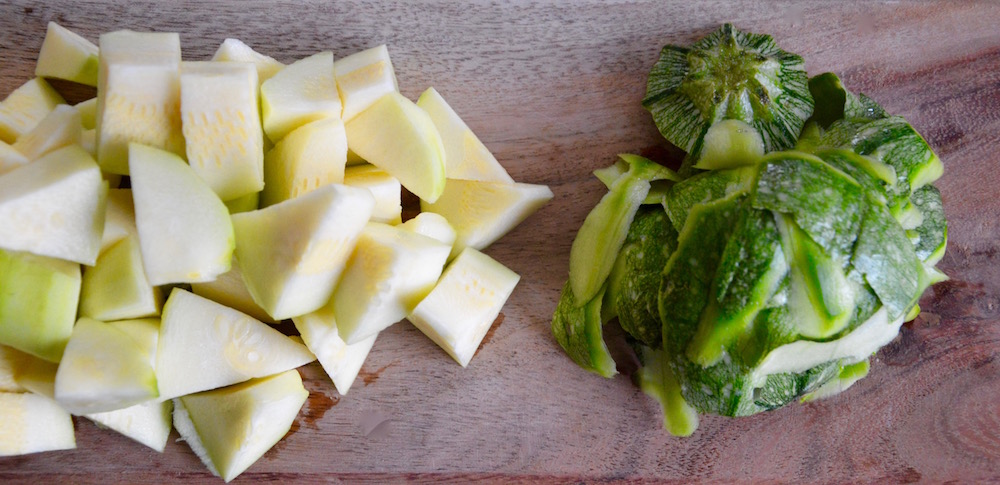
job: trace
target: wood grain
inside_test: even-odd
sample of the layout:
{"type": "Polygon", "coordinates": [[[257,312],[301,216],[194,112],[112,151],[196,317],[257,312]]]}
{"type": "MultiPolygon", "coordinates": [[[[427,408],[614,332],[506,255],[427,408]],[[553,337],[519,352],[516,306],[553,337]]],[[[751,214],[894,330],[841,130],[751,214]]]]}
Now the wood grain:
{"type": "MultiPolygon", "coordinates": [[[[486,342],[468,368],[463,370],[407,323],[397,324],[381,336],[350,395],[339,396],[316,363],[301,369],[311,394],[291,433],[237,481],[369,482],[486,480],[507,482],[670,481],[974,482],[1000,480],[1000,274],[998,236],[1000,172],[995,161],[1000,150],[1000,5],[989,1],[861,2],[844,1],[566,2],[245,2],[51,1],[45,3],[17,0],[0,4],[0,93],[7,93],[30,77],[47,21],[54,20],[94,40],[100,32],[123,28],[181,32],[185,59],[206,59],[225,37],[236,37],[285,62],[328,48],[338,56],[387,42],[404,95],[413,97],[430,85],[439,89],[518,181],[551,185],[556,199],[487,251],[523,277],[486,342]],[[611,163],[618,152],[664,153],[663,144],[640,102],[647,73],[664,43],[687,43],[727,21],[745,29],[774,34],[782,47],[805,56],[809,72],[838,71],[850,88],[866,93],[911,122],[940,154],[947,169],[939,185],[952,231],[949,251],[940,266],[952,279],[929,290],[921,302],[925,312],[876,358],[870,376],[841,397],[740,419],[705,417],[697,433],[688,439],[674,439],[662,431],[658,408],[623,375],[609,381],[583,372],[567,359],[549,334],[550,317],[566,274],[571,238],[603,190],[589,172],[611,163]]],[[[78,450],[0,459],[0,481],[6,483],[215,481],[183,443],[171,443],[160,455],[82,420],[76,420],[78,450]]]]}

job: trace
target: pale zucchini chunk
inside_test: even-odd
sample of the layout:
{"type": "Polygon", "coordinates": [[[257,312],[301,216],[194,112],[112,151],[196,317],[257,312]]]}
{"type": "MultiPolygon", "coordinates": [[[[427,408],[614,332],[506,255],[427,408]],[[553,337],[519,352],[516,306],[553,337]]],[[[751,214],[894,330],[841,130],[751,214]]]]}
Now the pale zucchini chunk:
{"type": "Polygon", "coordinates": [[[254,378],[267,376],[299,367],[315,360],[315,356],[303,345],[287,337],[275,329],[244,314],[176,287],[164,306],[158,343],[156,373],[161,401],[239,383],[254,378]]]}
{"type": "Polygon", "coordinates": [[[82,131],[80,113],[74,108],[67,105],[58,105],[30,131],[19,138],[12,146],[30,160],[35,160],[46,154],[63,147],[74,144],[80,144],[82,131]]]}
{"type": "Polygon", "coordinates": [[[417,306],[407,319],[436,343],[461,365],[466,367],[520,279],[518,275],[490,257],[472,248],[466,248],[447,268],[434,288],[417,306]]]}
{"type": "Polygon", "coordinates": [[[109,189],[107,197],[104,228],[102,236],[101,247],[102,252],[113,244],[130,235],[137,235],[133,202],[131,189],[109,189]]]}
{"type": "Polygon", "coordinates": [[[275,75],[285,67],[284,64],[268,56],[259,53],[238,39],[226,38],[212,57],[211,61],[232,62],[248,62],[253,64],[257,72],[258,86],[275,75]]]}
{"type": "MultiPolygon", "coordinates": [[[[84,417],[96,423],[99,427],[111,429],[161,453],[167,445],[167,438],[170,434],[172,420],[169,415],[173,409],[173,401],[149,401],[120,409],[99,413],[84,414],[84,417]]],[[[137,343],[152,368],[156,367],[156,346],[160,330],[160,318],[145,318],[136,320],[121,320],[107,324],[127,335],[137,343]]]]}
{"type": "Polygon", "coordinates": [[[105,412],[125,408],[154,399],[158,395],[156,377],[148,352],[139,342],[126,333],[107,323],[84,317],[76,323],[55,377],[55,399],[62,407],[73,414],[84,414],[105,412]]]}
{"type": "Polygon", "coordinates": [[[174,423],[182,437],[212,473],[229,482],[241,474],[262,456],[288,432],[296,416],[310,394],[304,387],[297,370],[290,370],[283,373],[216,390],[181,397],[174,402],[174,423]]]}
{"type": "Polygon", "coordinates": [[[334,183],[343,183],[345,170],[347,151],[347,139],[343,123],[339,118],[333,117],[310,122],[296,129],[279,141],[267,155],[264,161],[264,185],[260,204],[265,207],[306,194],[320,187],[334,183]]]}
{"type": "Polygon", "coordinates": [[[224,202],[230,214],[253,211],[259,208],[261,193],[259,192],[254,192],[235,199],[228,200],[224,202]]]}
{"type": "Polygon", "coordinates": [[[94,413],[83,415],[88,419],[102,427],[110,429],[123,435],[158,452],[163,452],[166,446],[172,426],[172,420],[171,415],[173,407],[172,401],[158,402],[152,401],[117,410],[100,413],[94,413]]]}
{"type": "Polygon", "coordinates": [[[35,71],[35,76],[61,79],[96,87],[98,83],[99,53],[97,45],[77,34],[53,22],[49,22],[46,34],[38,58],[35,71]]]}
{"type": "Polygon", "coordinates": [[[332,183],[307,194],[263,209],[233,215],[237,244],[236,253],[246,285],[255,302],[276,320],[285,319],[315,311],[326,303],[334,289],[361,232],[370,217],[374,201],[367,190],[332,183]]]}
{"type": "Polygon", "coordinates": [[[445,188],[445,154],[441,138],[429,115],[399,93],[390,92],[345,124],[349,148],[368,162],[383,169],[399,180],[403,187],[425,201],[434,202],[445,188]]]}
{"type": "Polygon", "coordinates": [[[283,69],[262,84],[260,90],[263,126],[264,131],[272,142],[277,142],[297,128],[310,122],[325,118],[340,118],[342,107],[334,77],[333,52],[325,51],[297,61],[283,69]]]}
{"type": "Polygon", "coordinates": [[[428,89],[418,98],[417,105],[429,114],[442,138],[445,153],[446,171],[447,178],[515,183],[514,181],[492,154],[440,94],[433,87],[428,89]]]}
{"type": "Polygon", "coordinates": [[[333,295],[334,314],[340,335],[347,344],[356,344],[376,334],[409,315],[420,301],[430,292],[440,275],[449,254],[450,246],[428,237],[394,226],[378,223],[369,223],[362,232],[342,277],[333,295]]]}
{"type": "Polygon", "coordinates": [[[117,31],[100,36],[100,65],[97,108],[97,141],[98,161],[105,172],[129,175],[129,143],[139,143],[184,156],[185,150],[180,108],[181,99],[179,70],[181,55],[179,36],[175,33],[143,33],[128,31],[117,31]]]}
{"type": "Polygon", "coordinates": [[[80,315],[104,321],[110,321],[146,317],[158,315],[163,301],[161,290],[149,283],[143,267],[140,246],[137,236],[131,235],[112,245],[99,256],[96,265],[88,268],[83,272],[80,302],[80,315]]]}
{"type": "Polygon", "coordinates": [[[150,318],[128,319],[108,322],[109,325],[121,331],[134,340],[145,355],[147,355],[150,366],[155,367],[159,335],[160,321],[159,317],[152,317],[150,318]]]}
{"type": "Polygon", "coordinates": [[[454,229],[443,216],[432,212],[423,212],[401,224],[400,227],[425,236],[432,238],[450,246],[454,244],[457,236],[454,229]]]}
{"type": "Polygon", "coordinates": [[[0,141],[0,176],[30,162],[30,160],[12,146],[4,141],[0,141]]]}
{"type": "Polygon", "coordinates": [[[354,344],[349,345],[340,337],[334,313],[333,298],[328,303],[315,312],[293,318],[294,325],[300,333],[305,344],[315,355],[326,373],[332,380],[338,392],[342,395],[346,395],[357,376],[377,337],[377,333],[354,344]]]}
{"type": "Polygon", "coordinates": [[[95,97],[72,106],[80,113],[82,129],[85,130],[92,130],[96,129],[97,103],[97,98],[95,97]]]}
{"type": "Polygon", "coordinates": [[[216,193],[222,200],[232,200],[264,189],[263,150],[263,133],[258,115],[257,72],[251,64],[236,62],[184,62],[181,66],[181,118],[188,162],[194,170],[216,193]]]}
{"type": "MultiPolygon", "coordinates": [[[[88,129],[81,132],[79,144],[83,150],[96,160],[97,154],[97,138],[96,129],[88,129]]],[[[119,187],[122,179],[122,175],[102,172],[102,177],[109,183],[109,187],[119,187]]]]}
{"type": "Polygon", "coordinates": [[[335,78],[343,105],[342,119],[346,122],[367,108],[384,95],[393,92],[398,92],[398,85],[386,45],[381,45],[351,55],[338,60],[334,64],[335,78]]]}
{"type": "Polygon", "coordinates": [[[20,364],[17,370],[16,380],[19,385],[29,392],[43,396],[53,400],[55,399],[55,391],[54,389],[55,377],[59,364],[33,356],[24,353],[25,359],[20,364]]]}
{"type": "Polygon", "coordinates": [[[547,186],[521,183],[514,184],[454,179],[448,181],[439,199],[432,203],[421,200],[421,209],[425,212],[432,212],[442,215],[455,230],[458,235],[451,253],[456,257],[466,246],[482,250],[511,230],[546,203],[553,197],[553,193],[547,186]]]}
{"type": "Polygon", "coordinates": [[[102,179],[100,170],[92,158],[77,145],[69,145],[0,177],[0,247],[16,251],[27,251],[36,254],[91,265],[95,263],[100,249],[104,223],[107,183],[102,179]]]}
{"type": "Polygon", "coordinates": [[[13,456],[48,451],[75,449],[76,445],[72,417],[56,403],[50,399],[40,395],[28,393],[14,393],[0,392],[0,414],[5,418],[0,421],[0,456],[13,456]]]}
{"type": "Polygon", "coordinates": [[[392,225],[402,223],[401,191],[402,187],[398,179],[378,167],[366,163],[362,165],[358,165],[347,167],[344,173],[344,185],[368,189],[374,197],[375,203],[371,218],[371,222],[380,222],[392,225]]]}
{"type": "Polygon", "coordinates": [[[348,151],[346,164],[348,167],[353,166],[367,164],[368,162],[354,152],[349,148],[348,151]]]}
{"type": "MultiPolygon", "coordinates": [[[[164,450],[171,428],[172,401],[161,402],[151,401],[112,411],[83,415],[100,426],[111,429],[159,452],[164,450]]],[[[111,321],[108,325],[121,331],[133,339],[146,356],[151,368],[155,367],[160,322],[158,318],[111,321]]]]}
{"type": "Polygon", "coordinates": [[[28,360],[33,358],[29,355],[8,346],[0,344],[0,392],[25,392],[27,389],[18,382],[17,378],[28,360]]]}
{"type": "Polygon", "coordinates": [[[130,144],[129,159],[134,207],[143,263],[149,283],[155,286],[171,283],[210,281],[229,270],[235,243],[232,225],[227,208],[206,183],[178,156],[169,152],[138,144],[130,144]]]}
{"type": "Polygon", "coordinates": [[[198,295],[237,310],[265,323],[273,324],[278,322],[254,301],[252,296],[245,283],[238,259],[234,257],[230,271],[218,276],[215,280],[206,282],[192,283],[192,292],[198,295]]]}
{"type": "Polygon", "coordinates": [[[65,104],[65,100],[42,78],[37,77],[28,81],[8,95],[0,104],[0,140],[9,144],[13,143],[22,135],[31,130],[58,105],[65,104]]]}

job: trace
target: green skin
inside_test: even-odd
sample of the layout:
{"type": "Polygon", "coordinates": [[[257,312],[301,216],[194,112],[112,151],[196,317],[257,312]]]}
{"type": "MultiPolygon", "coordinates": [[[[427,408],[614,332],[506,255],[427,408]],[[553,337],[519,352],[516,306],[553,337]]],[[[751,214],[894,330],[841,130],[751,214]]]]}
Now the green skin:
{"type": "Polygon", "coordinates": [[[797,224],[818,244],[833,257],[844,261],[849,255],[859,229],[865,206],[863,187],[844,173],[833,168],[817,157],[793,152],[784,152],[768,156],[758,175],[753,202],[754,207],[780,213],[790,214],[797,224]]]}
{"type": "MultiPolygon", "coordinates": [[[[796,374],[759,375],[755,371],[778,347],[801,340],[835,341],[857,328],[884,307],[890,319],[919,312],[916,302],[927,285],[946,277],[932,267],[942,256],[948,234],[939,192],[930,185],[942,172],[940,160],[906,121],[889,115],[867,96],[852,94],[832,72],[806,80],[800,57],[779,50],[770,37],[744,33],[727,25],[690,47],[666,46],[650,74],[644,103],[664,137],[688,153],[680,170],[681,180],[621,201],[620,192],[634,167],[621,163],[596,173],[620,202],[600,204],[602,223],[577,236],[599,236],[596,228],[613,233],[615,244],[604,244],[597,265],[589,264],[592,295],[575,302],[568,283],[553,321],[553,333],[574,360],[584,368],[609,376],[614,365],[600,336],[601,324],[617,316],[643,364],[636,376],[640,387],[663,406],[665,428],[674,435],[687,436],[697,425],[697,412],[739,416],[774,409],[799,398],[809,400],[841,392],[867,373],[867,361],[830,361],[796,374]],[[740,170],[717,169],[748,162],[741,124],[735,136],[712,137],[710,150],[712,162],[699,164],[708,131],[727,118],[742,121],[760,133],[766,155],[740,170]],[[650,294],[656,294],[657,317],[650,316],[650,294]],[[660,201],[664,211],[647,205],[660,201]]],[[[571,272],[587,272],[578,259],[571,272]]]]}
{"type": "Polygon", "coordinates": [[[688,48],[669,45],[664,47],[657,62],[651,70],[643,104],[651,113],[660,132],[670,142],[698,158],[702,152],[701,144],[704,136],[715,123],[725,119],[733,119],[745,122],[757,130],[763,140],[765,152],[791,148],[795,143],[805,120],[811,114],[813,102],[809,90],[802,57],[781,50],[770,36],[739,31],[730,24],[725,25],[688,48]]]}
{"type": "Polygon", "coordinates": [[[934,181],[941,175],[943,168],[940,160],[921,136],[902,117],[891,116],[874,120],[855,119],[851,120],[846,119],[835,122],[823,136],[821,142],[823,146],[850,149],[860,155],[871,156],[892,167],[898,180],[892,190],[894,198],[907,198],[917,189],[934,181]]]}
{"type": "Polygon", "coordinates": [[[914,243],[917,256],[928,265],[932,266],[940,260],[944,253],[947,242],[948,231],[940,191],[932,185],[928,185],[916,190],[910,198],[913,204],[922,214],[922,223],[907,234],[914,243]]]}
{"type": "Polygon", "coordinates": [[[662,350],[656,350],[642,345],[637,353],[643,364],[637,373],[637,380],[642,391],[659,402],[663,411],[664,425],[670,434],[677,436],[689,436],[696,430],[698,423],[698,411],[688,404],[683,397],[680,384],[668,365],[666,356],[662,350]]]}
{"type": "Polygon", "coordinates": [[[610,274],[617,255],[624,243],[627,232],[639,208],[645,201],[653,181],[675,178],[676,174],[645,158],[627,154],[622,158],[629,166],[628,170],[618,176],[610,185],[610,190],[586,217],[571,247],[569,279],[572,289],[581,304],[592,300],[610,274]]]}
{"type": "Polygon", "coordinates": [[[888,116],[884,109],[873,100],[864,94],[856,95],[845,88],[837,75],[831,72],[827,72],[810,78],[808,83],[809,89],[815,103],[813,115],[807,122],[816,122],[822,129],[827,129],[835,122],[842,119],[857,120],[877,120],[888,116]]]}
{"type": "MultiPolygon", "coordinates": [[[[803,337],[797,320],[784,304],[774,307],[773,296],[787,293],[786,267],[774,261],[785,252],[769,215],[772,209],[752,207],[768,196],[760,197],[762,183],[772,188],[782,179],[766,177],[767,164],[759,166],[751,192],[756,198],[745,196],[747,187],[739,182],[748,178],[740,173],[710,172],[677,184],[666,195],[668,210],[689,207],[681,216],[685,221],[659,289],[663,360],[647,379],[665,379],[664,371],[684,385],[679,387],[686,407],[725,415],[746,415],[780,406],[818,388],[836,376],[839,363],[828,363],[800,374],[767,376],[762,383],[754,380],[752,369],[770,350],[803,337]],[[714,278],[706,280],[702,275],[713,274],[714,278]]],[[[870,316],[880,305],[878,297],[867,286],[868,280],[862,271],[840,273],[840,262],[830,269],[842,275],[831,280],[817,264],[821,260],[833,264],[827,252],[796,224],[795,238],[814,255],[793,261],[807,271],[810,290],[822,308],[837,293],[833,288],[849,285],[856,294],[843,308],[837,308],[837,321],[828,339],[850,331],[870,316]]],[[[774,163],[791,164],[785,176],[794,179],[800,171],[806,173],[793,182],[785,182],[812,192],[821,190],[810,186],[812,182],[841,187],[841,192],[857,193],[862,186],[818,158],[794,154],[771,158],[774,163]],[[839,186],[823,179],[824,176],[842,181],[839,186]]],[[[594,300],[588,303],[590,317],[581,319],[583,332],[568,332],[580,342],[576,360],[588,363],[584,366],[596,370],[605,355],[603,340],[596,339],[600,312],[594,300]]],[[[688,430],[675,422],[684,423],[684,410],[668,388],[649,391],[665,404],[665,417],[676,432],[688,430]]],[[[793,213],[808,221],[815,206],[830,210],[827,206],[812,200],[786,198],[773,206],[788,212],[789,223],[795,225],[793,213]]],[[[656,270],[641,265],[625,266],[625,276],[615,280],[620,286],[626,280],[637,287],[628,293],[641,295],[640,286],[650,287],[641,273],[656,270]]],[[[637,218],[630,230],[632,238],[621,251],[619,259],[637,249],[632,244],[643,236],[651,236],[643,221],[652,216],[637,218]]],[[[619,290],[617,314],[642,307],[641,299],[627,297],[619,290]]],[[[635,338],[647,342],[651,333],[649,323],[622,325],[635,338]]],[[[553,328],[561,328],[574,319],[566,317],[567,311],[556,311],[561,316],[553,328]]],[[[875,228],[895,223],[891,218],[867,223],[875,228]]],[[[862,220],[850,224],[857,227],[856,240],[862,232],[862,220]]],[[[883,227],[872,232],[880,234],[892,231],[883,227]]],[[[588,312],[572,307],[587,317],[588,312]]],[[[664,247],[674,248],[668,239],[664,247]]],[[[876,202],[868,202],[877,207],[885,206],[876,202]]]]}
{"type": "Polygon", "coordinates": [[[868,360],[864,360],[853,364],[845,364],[840,366],[837,376],[815,390],[804,395],[800,401],[807,402],[835,395],[846,390],[855,383],[868,375],[870,365],[868,360]]]}
{"type": "Polygon", "coordinates": [[[903,230],[893,219],[887,208],[878,204],[871,203],[860,232],[852,261],[853,266],[861,273],[888,311],[890,320],[894,320],[908,312],[917,302],[926,285],[921,262],[917,256],[915,249],[903,230]]]}
{"type": "Polygon", "coordinates": [[[605,377],[611,377],[617,373],[615,363],[609,352],[603,339],[602,330],[601,307],[603,296],[603,290],[590,301],[578,303],[573,294],[571,285],[567,282],[563,289],[561,297],[554,314],[551,329],[557,341],[571,359],[582,368],[605,377]]]}
{"type": "Polygon", "coordinates": [[[665,209],[677,232],[683,230],[689,213],[694,206],[703,202],[721,198],[730,193],[746,190],[752,171],[736,169],[733,170],[720,170],[705,172],[691,177],[673,186],[665,195],[664,204],[665,209]]]}
{"type": "Polygon", "coordinates": [[[609,293],[617,296],[608,304],[615,308],[620,324],[625,331],[646,345],[659,347],[662,338],[656,291],[660,282],[660,273],[677,246],[678,236],[661,206],[647,206],[640,210],[630,228],[609,283],[609,293]]]}
{"type": "Polygon", "coordinates": [[[788,269],[780,243],[780,238],[771,213],[744,207],[733,233],[723,251],[713,286],[710,303],[702,313],[697,332],[686,350],[686,355],[691,361],[706,366],[717,364],[725,351],[754,320],[787,275],[788,269]]]}

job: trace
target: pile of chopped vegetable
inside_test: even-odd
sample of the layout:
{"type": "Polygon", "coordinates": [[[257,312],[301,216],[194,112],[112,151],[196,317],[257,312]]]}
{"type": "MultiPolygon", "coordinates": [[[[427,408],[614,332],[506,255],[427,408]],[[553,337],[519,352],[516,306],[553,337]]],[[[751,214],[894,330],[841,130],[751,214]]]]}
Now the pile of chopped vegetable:
{"type": "Polygon", "coordinates": [[[583,368],[609,378],[618,372],[602,336],[603,325],[617,318],[642,366],[636,374],[640,387],[662,404],[666,429],[674,435],[689,436],[697,427],[699,414],[744,416],[839,393],[868,373],[870,356],[896,336],[903,322],[917,317],[922,291],[947,277],[934,267],[945,251],[947,231],[940,192],[931,184],[942,175],[943,165],[927,143],[902,117],[890,115],[869,97],[848,91],[834,73],[807,77],[802,57],[781,50],[770,36],[742,32],[728,24],[689,47],[665,46],[650,74],[644,104],[664,138],[687,153],[678,173],[636,155],[623,155],[615,165],[594,172],[609,190],[586,218],[571,248],[569,278],[551,323],[553,334],[570,357],[583,368]]]}
{"type": "Polygon", "coordinates": [[[380,333],[405,318],[463,367],[470,363],[521,277],[483,251],[552,198],[548,186],[516,182],[440,93],[431,86],[414,102],[400,93],[387,45],[372,47],[335,60],[332,51],[322,51],[285,65],[236,39],[225,39],[211,60],[182,61],[180,33],[117,30],[100,35],[97,45],[58,24],[49,22],[33,77],[0,101],[0,457],[76,448],[74,416],[81,416],[162,453],[174,428],[211,472],[228,482],[243,473],[289,432],[310,394],[297,369],[316,360],[340,395],[347,395],[380,333]],[[47,82],[51,78],[96,88],[96,97],[72,106],[47,82]],[[420,213],[404,219],[404,192],[419,198],[420,213]],[[286,322],[282,330],[267,325],[286,322]]]}

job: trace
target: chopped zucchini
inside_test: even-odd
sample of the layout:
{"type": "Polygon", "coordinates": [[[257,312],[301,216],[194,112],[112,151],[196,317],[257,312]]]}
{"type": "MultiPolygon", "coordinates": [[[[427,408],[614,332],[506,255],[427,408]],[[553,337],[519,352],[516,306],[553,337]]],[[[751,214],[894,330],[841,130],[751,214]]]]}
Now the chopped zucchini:
{"type": "Polygon", "coordinates": [[[551,326],[553,334],[558,342],[574,362],[584,369],[605,377],[611,377],[617,374],[616,365],[607,348],[602,334],[601,306],[603,298],[603,289],[590,301],[578,303],[573,294],[572,285],[567,282],[563,289],[551,326]]]}

